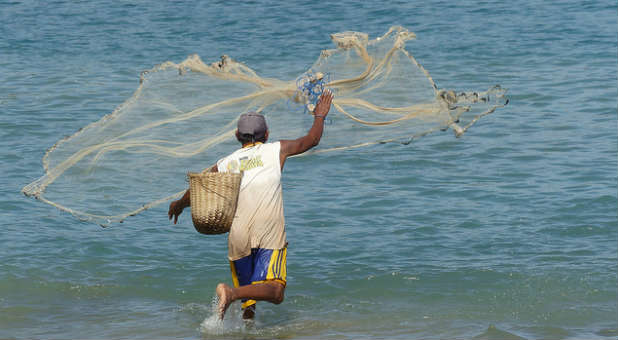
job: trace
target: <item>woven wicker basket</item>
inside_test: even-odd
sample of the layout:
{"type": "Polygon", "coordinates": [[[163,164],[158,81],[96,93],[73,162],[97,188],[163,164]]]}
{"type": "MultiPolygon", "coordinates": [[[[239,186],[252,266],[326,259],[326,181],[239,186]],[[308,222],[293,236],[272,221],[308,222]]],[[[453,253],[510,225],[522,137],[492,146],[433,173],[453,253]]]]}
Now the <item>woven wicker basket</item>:
{"type": "Polygon", "coordinates": [[[194,226],[197,231],[204,234],[219,234],[229,232],[235,214],[242,175],[240,174],[211,172],[204,172],[202,173],[188,173],[190,188],[191,214],[194,226]]]}

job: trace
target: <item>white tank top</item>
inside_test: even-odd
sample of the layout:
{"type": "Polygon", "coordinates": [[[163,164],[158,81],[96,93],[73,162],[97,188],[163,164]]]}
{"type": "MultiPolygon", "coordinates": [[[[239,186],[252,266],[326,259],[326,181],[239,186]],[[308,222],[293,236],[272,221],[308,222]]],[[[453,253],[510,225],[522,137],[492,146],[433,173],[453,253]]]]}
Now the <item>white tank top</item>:
{"type": "Polygon", "coordinates": [[[232,172],[236,173],[243,171],[236,213],[230,231],[228,239],[228,258],[232,261],[251,255],[251,248],[280,249],[285,247],[286,241],[281,182],[280,149],[280,143],[258,144],[240,149],[217,162],[218,172],[232,172]]]}

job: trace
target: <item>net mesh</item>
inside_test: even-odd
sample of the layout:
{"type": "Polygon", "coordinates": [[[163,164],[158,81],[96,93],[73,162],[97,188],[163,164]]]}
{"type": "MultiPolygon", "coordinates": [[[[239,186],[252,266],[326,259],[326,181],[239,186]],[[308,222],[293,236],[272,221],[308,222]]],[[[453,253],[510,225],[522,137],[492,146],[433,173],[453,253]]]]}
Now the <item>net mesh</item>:
{"type": "Polygon", "coordinates": [[[139,87],[131,97],[110,114],[56,143],[43,157],[44,176],[23,188],[23,192],[83,219],[104,225],[122,221],[129,216],[182,195],[186,186],[184,175],[189,171],[198,171],[215,163],[217,159],[239,148],[234,133],[238,117],[243,113],[252,110],[266,114],[271,140],[294,139],[306,134],[313,121],[310,113],[320,93],[328,87],[335,95],[328,123],[319,146],[310,153],[331,152],[386,142],[406,143],[440,129],[452,129],[458,138],[481,117],[506,104],[505,90],[497,86],[482,92],[456,92],[438,88],[428,73],[405,48],[405,42],[416,37],[403,27],[392,27],[386,34],[371,41],[365,33],[346,32],[330,35],[337,48],[324,51],[309,70],[295,79],[287,81],[261,77],[248,67],[226,56],[211,64],[206,64],[195,54],[180,63],[165,62],[141,74],[139,87]]]}

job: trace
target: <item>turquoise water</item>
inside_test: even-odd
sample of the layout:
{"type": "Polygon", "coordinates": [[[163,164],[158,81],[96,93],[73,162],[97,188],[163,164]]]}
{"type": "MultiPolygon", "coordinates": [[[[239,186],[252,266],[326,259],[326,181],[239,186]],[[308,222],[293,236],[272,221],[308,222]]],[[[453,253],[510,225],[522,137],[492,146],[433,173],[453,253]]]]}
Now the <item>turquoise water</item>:
{"type": "Polygon", "coordinates": [[[0,338],[112,338],[314,338],[497,339],[522,337],[529,339],[617,338],[618,260],[617,5],[611,1],[549,3],[544,1],[381,3],[254,2],[241,5],[192,2],[5,2],[0,2],[0,187],[0,338]],[[418,34],[407,47],[442,89],[479,90],[498,84],[509,89],[510,105],[479,121],[462,139],[454,139],[451,132],[431,134],[408,145],[386,144],[340,153],[299,158],[287,162],[283,183],[289,247],[287,300],[279,306],[260,303],[255,326],[245,326],[234,311],[222,326],[213,321],[212,300],[217,282],[230,282],[225,237],[196,234],[186,214],[177,227],[168,223],[165,206],[154,208],[107,229],[87,223],[20,194],[21,188],[43,174],[41,160],[48,146],[110,112],[132,94],[138,84],[140,72],[166,60],[179,61],[196,52],[204,61],[215,61],[225,53],[266,75],[291,80],[312,64],[322,49],[331,48],[329,33],[352,30],[379,36],[395,23],[418,34]]]}

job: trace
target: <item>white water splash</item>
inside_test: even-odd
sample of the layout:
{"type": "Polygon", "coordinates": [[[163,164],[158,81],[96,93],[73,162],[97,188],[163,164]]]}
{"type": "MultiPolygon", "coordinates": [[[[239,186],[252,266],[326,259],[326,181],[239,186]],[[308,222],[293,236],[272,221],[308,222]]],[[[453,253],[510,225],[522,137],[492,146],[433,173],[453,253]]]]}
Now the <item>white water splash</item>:
{"type": "Polygon", "coordinates": [[[212,299],[210,309],[210,315],[204,319],[200,325],[199,331],[203,334],[208,335],[227,335],[235,333],[245,333],[249,327],[253,324],[253,321],[248,322],[243,320],[239,302],[232,303],[228,308],[224,320],[220,320],[218,314],[218,297],[215,295],[212,299]]]}

